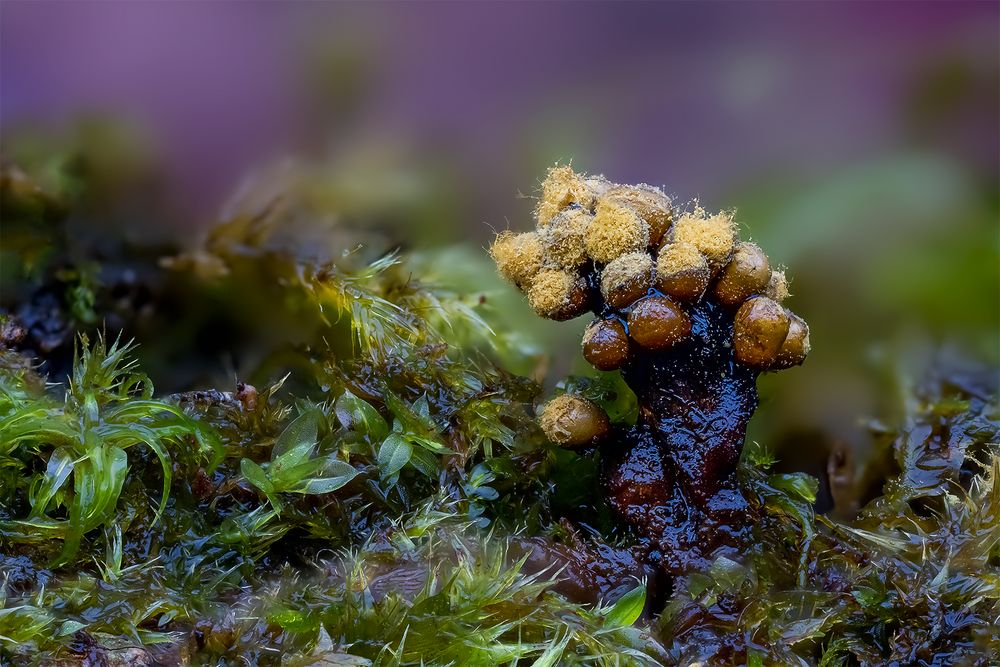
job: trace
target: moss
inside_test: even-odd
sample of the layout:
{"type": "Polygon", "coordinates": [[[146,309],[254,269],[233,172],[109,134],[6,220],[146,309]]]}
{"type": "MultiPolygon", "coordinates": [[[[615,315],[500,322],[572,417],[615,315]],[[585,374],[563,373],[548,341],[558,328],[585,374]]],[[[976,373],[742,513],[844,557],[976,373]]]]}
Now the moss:
{"type": "MultiPolygon", "coordinates": [[[[736,311],[717,300],[714,288],[688,303],[655,295],[616,309],[595,298],[600,268],[587,263],[569,273],[573,307],[550,315],[599,312],[584,336],[584,357],[615,372],[566,379],[538,422],[534,409],[541,387],[510,370],[538,362],[519,325],[502,324],[490,295],[428,282],[431,272],[454,263],[454,254],[411,256],[351,253],[327,262],[303,251],[307,242],[265,248],[251,218],[216,229],[209,242],[165,273],[154,260],[165,251],[130,253],[143,286],[180,279],[185,292],[147,291],[146,311],[166,311],[141,346],[155,362],[169,338],[168,370],[184,390],[157,391],[134,357],[137,348],[97,336],[81,316],[57,319],[76,349],[63,374],[49,357],[36,357],[42,327],[20,321],[21,312],[42,312],[38,285],[60,294],[51,313],[94,311],[98,321],[113,322],[107,284],[86,283],[94,299],[77,296],[47,269],[13,291],[18,316],[0,313],[0,660],[18,664],[369,664],[376,666],[467,664],[910,664],[920,662],[987,664],[995,653],[1000,499],[996,369],[938,368],[919,384],[902,383],[905,414],[872,430],[878,448],[896,461],[880,495],[850,523],[815,514],[818,481],[803,474],[774,473],[767,450],[743,439],[758,371],[734,358],[746,335],[771,350],[778,309],[789,323],[769,370],[800,363],[809,350],[808,326],[774,299],[753,295],[736,311]],[[204,372],[218,353],[183,339],[185,329],[225,332],[226,348],[243,361],[240,382],[214,388],[204,372]],[[650,350],[626,338],[643,338],[643,317],[667,311],[692,327],[667,348],[650,350]],[[248,354],[217,312],[249,298],[241,314],[272,341],[248,354]],[[224,270],[209,281],[196,272],[197,256],[224,270]]],[[[124,317],[108,329],[136,330],[141,319],[124,317]]],[[[20,206],[17,215],[44,216],[45,206],[20,206]]],[[[64,235],[55,218],[35,233],[64,235]]],[[[89,203],[67,214],[87,222],[89,203]]]]}

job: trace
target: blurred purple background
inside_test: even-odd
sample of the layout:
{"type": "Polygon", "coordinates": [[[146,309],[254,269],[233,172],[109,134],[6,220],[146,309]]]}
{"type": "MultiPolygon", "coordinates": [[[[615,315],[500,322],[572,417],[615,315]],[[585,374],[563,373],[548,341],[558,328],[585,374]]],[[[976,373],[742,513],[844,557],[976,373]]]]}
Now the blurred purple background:
{"type": "MultiPolygon", "coordinates": [[[[716,200],[748,178],[784,170],[813,175],[913,139],[901,115],[927,68],[963,59],[989,67],[986,76],[996,76],[999,3],[568,3],[409,3],[405,4],[34,2],[7,1],[2,4],[0,125],[6,130],[23,120],[59,120],[81,111],[108,110],[138,119],[160,143],[170,162],[172,183],[193,214],[209,215],[250,165],[282,152],[317,152],[323,129],[349,123],[349,129],[388,136],[411,149],[440,153],[456,170],[477,175],[468,208],[483,215],[510,210],[498,200],[532,187],[540,165],[567,158],[623,181],[655,181],[682,195],[716,200]],[[321,104],[303,65],[324,48],[356,56],[365,78],[362,104],[321,104]]],[[[997,174],[997,145],[982,135],[996,120],[996,98],[975,106],[937,142],[997,174]]]]}
{"type": "MultiPolygon", "coordinates": [[[[898,410],[898,393],[872,369],[917,372],[909,352],[949,343],[994,365],[1000,357],[1000,14],[999,2],[769,3],[437,3],[5,2],[0,3],[0,134],[6,140],[28,124],[61,127],[82,112],[109,112],[139,123],[165,158],[168,190],[180,213],[177,229],[206,225],[250,168],[290,154],[329,166],[338,207],[355,198],[370,206],[389,199],[403,203],[399,238],[434,243],[465,242],[483,263],[481,247],[498,227],[530,227],[530,195],[547,166],[562,160],[617,181],[661,184],[683,202],[698,196],[708,208],[735,207],[749,234],[794,276],[792,307],[811,323],[815,350],[804,368],[764,382],[764,403],[752,434],[773,442],[798,428],[819,430],[808,442],[862,442],[856,418],[898,410]]],[[[537,321],[510,291],[517,321],[565,359],[554,376],[577,358],[572,327],[537,321]]],[[[493,272],[478,264],[478,280],[493,272]]]]}

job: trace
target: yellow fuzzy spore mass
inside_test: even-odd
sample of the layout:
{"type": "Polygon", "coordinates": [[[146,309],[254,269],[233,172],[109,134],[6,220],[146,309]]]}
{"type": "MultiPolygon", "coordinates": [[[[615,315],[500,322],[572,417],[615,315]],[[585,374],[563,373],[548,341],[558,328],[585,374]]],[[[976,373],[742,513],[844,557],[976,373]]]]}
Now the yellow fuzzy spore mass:
{"type": "Polygon", "coordinates": [[[682,242],[675,242],[662,247],[657,258],[657,274],[663,276],[672,276],[700,270],[707,268],[707,260],[697,247],[690,243],[682,242]]]}
{"type": "Polygon", "coordinates": [[[530,286],[534,278],[542,268],[544,255],[544,250],[540,235],[536,232],[529,232],[518,234],[508,231],[504,231],[499,234],[490,248],[490,252],[502,276],[519,287],[525,289],[530,286]]]}
{"type": "Polygon", "coordinates": [[[714,273],[721,268],[730,260],[737,238],[737,231],[731,213],[723,212],[708,216],[703,209],[697,208],[694,212],[683,215],[673,225],[673,241],[677,243],[687,243],[698,249],[705,257],[714,273]]]}
{"type": "Polygon", "coordinates": [[[550,317],[568,305],[578,277],[574,274],[567,271],[555,269],[546,269],[539,272],[535,277],[527,294],[529,304],[535,312],[544,317],[550,317]]]}
{"type": "Polygon", "coordinates": [[[536,219],[539,226],[545,226],[558,214],[564,209],[574,204],[578,204],[588,210],[592,208],[596,197],[595,187],[601,179],[588,178],[584,175],[578,174],[568,165],[551,168],[542,184],[541,196],[536,206],[535,213],[536,219]]]}
{"type": "Polygon", "coordinates": [[[556,216],[545,226],[541,228],[540,233],[544,248],[545,262],[559,268],[574,269],[586,262],[587,256],[585,241],[585,234],[594,217],[590,213],[580,208],[572,208],[563,211],[556,216]]]}
{"type": "Polygon", "coordinates": [[[585,237],[585,244],[588,255],[598,263],[607,263],[627,253],[643,250],[648,245],[649,233],[648,225],[633,208],[612,199],[602,199],[597,202],[594,218],[587,230],[585,237]]]}
{"type": "Polygon", "coordinates": [[[605,198],[612,199],[632,207],[649,225],[650,243],[655,246],[659,244],[670,227],[673,214],[671,200],[658,188],[643,184],[635,186],[618,185],[608,190],[605,198]]]}
{"type": "Polygon", "coordinates": [[[654,263],[651,257],[645,252],[636,252],[623,255],[610,262],[601,273],[601,289],[605,299],[610,301],[617,295],[628,295],[638,299],[648,289],[652,281],[654,263]]]}

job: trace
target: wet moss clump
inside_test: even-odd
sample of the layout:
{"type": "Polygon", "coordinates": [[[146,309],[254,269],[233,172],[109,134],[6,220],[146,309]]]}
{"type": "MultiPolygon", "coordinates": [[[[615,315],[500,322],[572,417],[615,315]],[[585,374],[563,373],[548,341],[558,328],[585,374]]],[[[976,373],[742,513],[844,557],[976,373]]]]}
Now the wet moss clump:
{"type": "MultiPolygon", "coordinates": [[[[911,393],[905,420],[876,434],[898,468],[855,522],[840,523],[813,512],[817,481],[802,474],[774,474],[766,448],[750,442],[705,485],[674,484],[646,415],[667,397],[636,379],[679,363],[693,335],[747,349],[735,382],[748,391],[761,367],[785,369],[809,352],[806,325],[788,314],[778,346],[769,345],[770,313],[746,312],[748,342],[733,338],[741,303],[780,302],[783,274],[765,275],[756,250],[728,236],[705,232],[711,215],[682,213],[656,188],[620,186],[561,167],[542,188],[535,237],[504,235],[493,249],[501,270],[525,292],[544,316],[562,320],[596,308],[603,314],[585,336],[583,353],[600,372],[560,383],[565,397],[543,412],[536,353],[513,318],[495,305],[499,292],[431,279],[444,253],[404,252],[376,226],[353,226],[348,216],[314,216],[294,188],[237,206],[197,244],[117,242],[107,229],[95,244],[68,242],[69,230],[137,200],[135,190],[88,195],[96,185],[73,153],[45,162],[64,165],[57,188],[27,167],[4,164],[2,313],[0,317],[0,663],[65,665],[246,664],[267,665],[988,664],[1000,639],[994,622],[1000,612],[1000,460],[994,375],[943,368],[911,393]],[[649,488],[709,508],[721,491],[739,499],[745,515],[734,532],[718,531],[719,550],[700,545],[681,567],[667,568],[668,543],[652,559],[646,523],[622,518],[651,499],[631,478],[616,494],[602,494],[619,471],[644,462],[649,488]],[[646,255],[620,262],[605,284],[589,273],[598,265],[590,250],[646,255]],[[651,292],[635,298],[651,302],[633,316],[636,284],[651,292]]],[[[687,517],[672,510],[663,516],[670,529],[704,531],[711,511],[687,517]]],[[[719,386],[677,373],[701,397],[719,386]]],[[[490,259],[480,251],[472,260],[479,275],[490,273],[490,259]]]]}

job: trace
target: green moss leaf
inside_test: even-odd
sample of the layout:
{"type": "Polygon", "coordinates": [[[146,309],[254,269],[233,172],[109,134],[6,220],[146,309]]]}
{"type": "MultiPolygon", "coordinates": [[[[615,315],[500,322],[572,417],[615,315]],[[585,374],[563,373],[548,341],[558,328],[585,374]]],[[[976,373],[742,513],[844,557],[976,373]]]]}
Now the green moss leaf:
{"type": "Polygon", "coordinates": [[[73,470],[75,463],[71,453],[66,447],[60,447],[53,451],[48,461],[45,474],[39,487],[31,501],[32,507],[31,517],[36,518],[45,514],[53,497],[63,485],[73,470]]]}
{"type": "Polygon", "coordinates": [[[315,441],[311,442],[306,441],[296,445],[275,457],[269,467],[269,475],[277,487],[288,485],[283,483],[293,482],[302,475],[311,473],[297,470],[304,464],[308,462],[310,456],[315,448],[315,441]]]}
{"type": "Polygon", "coordinates": [[[336,399],[334,410],[339,422],[345,428],[370,437],[375,441],[380,441],[388,435],[389,427],[385,420],[372,405],[355,395],[348,389],[336,399]]]}
{"type": "Polygon", "coordinates": [[[398,472],[410,461],[413,449],[411,443],[399,433],[391,433],[384,440],[378,451],[377,462],[383,477],[390,477],[398,472]]]}
{"type": "Polygon", "coordinates": [[[606,628],[618,628],[630,626],[639,618],[645,605],[646,597],[646,587],[642,585],[630,591],[624,595],[606,612],[604,624],[606,628]]]}
{"type": "Polygon", "coordinates": [[[323,418],[322,413],[314,409],[309,409],[290,423],[279,436],[272,450],[271,457],[272,461],[276,461],[283,454],[293,449],[306,445],[313,445],[317,442],[320,423],[323,418]]]}
{"type": "Polygon", "coordinates": [[[438,474],[440,459],[433,453],[427,449],[419,448],[420,449],[413,449],[409,463],[428,478],[434,478],[438,474]]]}
{"type": "Polygon", "coordinates": [[[357,476],[358,472],[350,463],[331,458],[326,461],[322,471],[323,477],[316,477],[305,481],[300,488],[302,493],[313,494],[320,494],[333,492],[341,488],[357,476]]]}
{"type": "Polygon", "coordinates": [[[274,486],[265,471],[257,463],[245,458],[240,461],[240,472],[247,481],[266,495],[274,494],[274,486]]]}
{"type": "Polygon", "coordinates": [[[552,642],[546,650],[532,663],[532,667],[552,667],[558,664],[562,657],[569,643],[570,637],[568,632],[561,640],[552,642]]]}
{"type": "Polygon", "coordinates": [[[799,473],[791,474],[776,474],[769,477],[769,483],[775,488],[783,491],[794,497],[809,503],[815,502],[819,487],[817,479],[808,475],[799,473]]]}
{"type": "Polygon", "coordinates": [[[400,428],[394,430],[402,430],[412,434],[431,439],[438,434],[439,429],[431,417],[429,410],[429,406],[425,395],[410,405],[391,392],[386,392],[386,405],[395,417],[400,428]]]}

